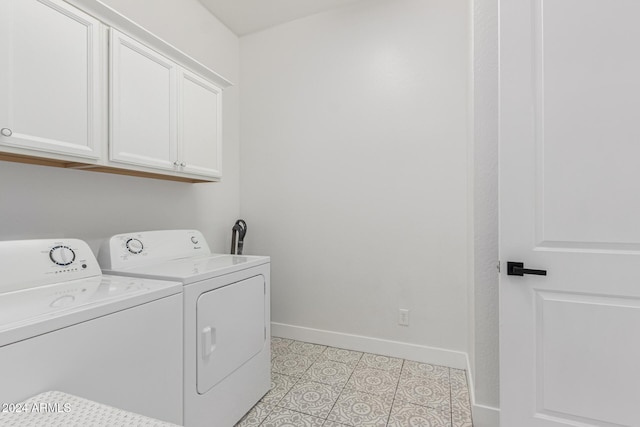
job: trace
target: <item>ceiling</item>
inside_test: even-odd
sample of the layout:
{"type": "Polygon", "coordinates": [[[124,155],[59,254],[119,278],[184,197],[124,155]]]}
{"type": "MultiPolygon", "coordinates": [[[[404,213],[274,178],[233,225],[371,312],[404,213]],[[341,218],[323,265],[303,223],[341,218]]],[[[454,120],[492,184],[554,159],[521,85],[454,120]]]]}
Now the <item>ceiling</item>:
{"type": "Polygon", "coordinates": [[[235,33],[240,36],[265,29],[283,23],[359,1],[360,0],[198,0],[235,33]]]}

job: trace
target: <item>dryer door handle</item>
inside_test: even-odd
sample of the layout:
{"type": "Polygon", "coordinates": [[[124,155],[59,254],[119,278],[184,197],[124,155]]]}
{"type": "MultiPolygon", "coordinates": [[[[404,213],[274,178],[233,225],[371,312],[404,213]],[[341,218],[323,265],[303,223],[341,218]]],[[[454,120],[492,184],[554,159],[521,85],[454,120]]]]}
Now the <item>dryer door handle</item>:
{"type": "Polygon", "coordinates": [[[208,326],[201,331],[202,336],[203,350],[203,358],[206,359],[212,354],[216,347],[216,328],[208,326]]]}

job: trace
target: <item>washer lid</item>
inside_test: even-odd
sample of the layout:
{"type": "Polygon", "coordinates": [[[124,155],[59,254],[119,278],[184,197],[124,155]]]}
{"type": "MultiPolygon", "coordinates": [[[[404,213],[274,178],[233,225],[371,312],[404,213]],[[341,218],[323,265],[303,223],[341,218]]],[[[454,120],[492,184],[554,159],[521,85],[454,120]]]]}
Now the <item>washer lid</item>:
{"type": "Polygon", "coordinates": [[[86,279],[68,281],[0,294],[0,347],[17,341],[106,315],[167,296],[180,293],[182,289],[181,283],[109,275],[91,277],[86,279]]]}
{"type": "Polygon", "coordinates": [[[166,280],[180,281],[184,284],[188,284],[228,274],[270,262],[270,258],[266,256],[253,256],[218,254],[213,254],[202,257],[195,257],[176,259],[160,263],[132,267],[119,270],[104,270],[106,273],[166,280]]]}

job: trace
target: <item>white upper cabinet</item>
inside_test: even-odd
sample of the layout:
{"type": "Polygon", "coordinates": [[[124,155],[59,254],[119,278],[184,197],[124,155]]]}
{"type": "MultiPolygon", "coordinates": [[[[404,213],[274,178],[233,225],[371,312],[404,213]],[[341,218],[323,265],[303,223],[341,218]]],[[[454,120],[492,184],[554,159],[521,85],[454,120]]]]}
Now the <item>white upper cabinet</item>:
{"type": "Polygon", "coordinates": [[[229,81],[98,0],[0,0],[0,148],[0,160],[15,161],[193,182],[215,181],[221,178],[222,146],[222,89],[231,85],[229,81]]]}
{"type": "Polygon", "coordinates": [[[185,70],[179,70],[180,105],[179,118],[179,135],[180,147],[179,156],[181,168],[184,172],[217,178],[221,177],[222,145],[222,93],[221,89],[196,75],[185,70]]]}
{"type": "Polygon", "coordinates": [[[177,147],[177,102],[176,77],[177,65],[173,62],[131,38],[111,28],[110,48],[110,160],[141,166],[146,166],[169,170],[175,170],[178,164],[177,147]]]}
{"type": "Polygon", "coordinates": [[[221,177],[222,133],[221,129],[222,109],[222,90],[212,83],[181,67],[174,62],[139,42],[111,28],[110,50],[110,161],[174,171],[180,174],[196,175],[216,179],[221,177]]]}
{"type": "Polygon", "coordinates": [[[101,68],[104,52],[100,36],[101,22],[60,0],[1,0],[0,5],[0,57],[2,61],[0,68],[0,151],[27,153],[35,150],[35,156],[43,156],[45,152],[64,157],[71,156],[78,161],[97,160],[101,153],[104,100],[101,95],[103,86],[101,68]]]}

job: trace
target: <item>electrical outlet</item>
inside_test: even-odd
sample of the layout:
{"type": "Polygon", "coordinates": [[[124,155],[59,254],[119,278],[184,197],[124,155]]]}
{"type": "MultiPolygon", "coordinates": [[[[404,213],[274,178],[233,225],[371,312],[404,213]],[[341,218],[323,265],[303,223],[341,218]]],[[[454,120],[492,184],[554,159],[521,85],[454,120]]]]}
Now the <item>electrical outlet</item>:
{"type": "Polygon", "coordinates": [[[400,309],[399,312],[399,317],[398,321],[399,325],[404,326],[409,326],[409,310],[407,309],[400,309]]]}

